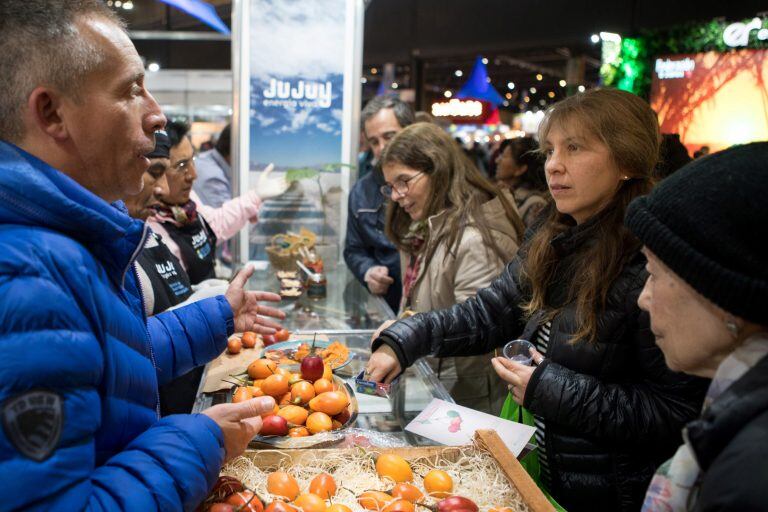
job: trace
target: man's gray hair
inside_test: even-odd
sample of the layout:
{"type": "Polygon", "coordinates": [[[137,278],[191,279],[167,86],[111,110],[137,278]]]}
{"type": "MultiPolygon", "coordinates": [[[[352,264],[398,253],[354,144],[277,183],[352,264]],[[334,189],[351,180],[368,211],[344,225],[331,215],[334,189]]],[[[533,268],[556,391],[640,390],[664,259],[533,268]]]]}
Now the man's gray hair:
{"type": "Polygon", "coordinates": [[[50,86],[79,101],[78,91],[89,74],[100,66],[104,59],[103,52],[79,32],[76,24],[79,18],[93,16],[107,19],[124,29],[124,23],[100,0],[0,0],[0,139],[18,143],[25,136],[21,115],[33,90],[40,85],[50,86]]]}
{"type": "Polygon", "coordinates": [[[404,128],[415,123],[415,115],[412,107],[395,96],[376,96],[367,103],[361,112],[362,123],[364,128],[365,123],[383,109],[392,109],[396,119],[401,127],[404,128]]]}

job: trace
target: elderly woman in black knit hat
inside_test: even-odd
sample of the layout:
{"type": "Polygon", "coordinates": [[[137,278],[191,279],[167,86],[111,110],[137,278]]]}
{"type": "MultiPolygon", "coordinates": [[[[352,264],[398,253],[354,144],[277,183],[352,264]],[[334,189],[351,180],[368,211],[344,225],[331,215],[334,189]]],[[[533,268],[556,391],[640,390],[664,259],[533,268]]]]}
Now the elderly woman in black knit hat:
{"type": "Polygon", "coordinates": [[[712,379],[700,418],[684,428],[684,442],[672,459],[659,468],[647,493],[643,511],[768,510],[768,245],[765,227],[768,217],[768,142],[740,146],[690,163],[658,186],[650,195],[633,201],[628,210],[625,223],[644,244],[650,275],[637,303],[650,313],[652,331],[670,369],[712,379]]]}

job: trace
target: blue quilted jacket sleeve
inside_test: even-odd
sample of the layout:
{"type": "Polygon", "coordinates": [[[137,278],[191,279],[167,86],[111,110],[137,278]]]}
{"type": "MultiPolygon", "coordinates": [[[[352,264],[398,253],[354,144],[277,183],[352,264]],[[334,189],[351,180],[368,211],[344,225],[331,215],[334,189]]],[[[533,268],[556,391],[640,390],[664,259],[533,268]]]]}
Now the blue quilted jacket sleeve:
{"type": "Polygon", "coordinates": [[[159,385],[164,384],[198,366],[205,364],[223,352],[226,347],[228,337],[234,330],[233,314],[226,297],[220,296],[202,300],[174,310],[164,312],[148,319],[148,327],[155,356],[159,385]]]}
{"type": "MultiPolygon", "coordinates": [[[[0,265],[0,330],[0,405],[31,390],[42,390],[60,395],[63,406],[61,434],[52,453],[41,461],[27,457],[16,448],[5,425],[0,431],[0,509],[7,510],[75,511],[80,510],[193,510],[205,496],[224,459],[223,437],[220,428],[206,415],[171,416],[156,422],[154,410],[116,396],[105,399],[102,393],[113,384],[104,381],[105,370],[116,353],[105,349],[94,333],[94,324],[82,312],[97,307],[95,302],[79,303],[56,282],[31,272],[27,275],[9,272],[0,265]],[[105,460],[99,461],[99,445],[105,444],[104,435],[118,442],[128,430],[129,424],[143,419],[149,426],[105,460]],[[125,419],[120,423],[105,423],[110,415],[125,419]]],[[[217,300],[197,307],[199,316],[205,314],[206,308],[220,307],[217,300]]],[[[147,366],[146,357],[127,349],[120,355],[131,354],[147,366]]],[[[194,347],[194,358],[207,355],[205,347],[194,347]]],[[[88,301],[89,297],[83,293],[78,300],[88,301]]],[[[224,320],[217,329],[224,332],[224,320]]],[[[209,354],[215,347],[212,341],[209,354]]]]}
{"type": "Polygon", "coordinates": [[[90,489],[92,494],[87,510],[138,510],[144,511],[161,510],[194,510],[204,498],[209,485],[217,476],[224,459],[223,437],[220,429],[213,420],[202,414],[188,415],[172,415],[161,420],[135,439],[122,451],[92,473],[90,480],[83,483],[85,489],[90,489]]]}

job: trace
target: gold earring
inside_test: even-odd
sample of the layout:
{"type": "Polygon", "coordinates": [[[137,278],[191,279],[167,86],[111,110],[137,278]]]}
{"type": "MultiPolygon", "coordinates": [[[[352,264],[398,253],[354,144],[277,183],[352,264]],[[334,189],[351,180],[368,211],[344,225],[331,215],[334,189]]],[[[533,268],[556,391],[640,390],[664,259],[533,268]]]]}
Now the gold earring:
{"type": "Polygon", "coordinates": [[[623,175],[623,180],[627,181],[628,179],[629,181],[629,177],[625,175],[624,177],[623,175]]]}

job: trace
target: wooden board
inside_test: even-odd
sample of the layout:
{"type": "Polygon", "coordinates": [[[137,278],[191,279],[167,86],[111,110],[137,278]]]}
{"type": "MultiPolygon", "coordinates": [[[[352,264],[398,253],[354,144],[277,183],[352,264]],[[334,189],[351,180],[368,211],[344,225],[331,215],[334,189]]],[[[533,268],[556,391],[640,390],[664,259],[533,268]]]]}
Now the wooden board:
{"type": "Polygon", "coordinates": [[[236,381],[230,376],[239,374],[245,371],[252,362],[257,359],[263,347],[262,341],[258,340],[254,348],[243,348],[240,353],[232,355],[225,351],[209,363],[206,374],[203,390],[204,394],[232,388],[232,381],[236,381]]]}
{"type": "MultiPolygon", "coordinates": [[[[525,503],[532,512],[554,512],[554,508],[531,478],[495,432],[490,430],[478,430],[475,436],[476,446],[488,452],[495,460],[512,487],[516,489],[525,503]]],[[[343,450],[325,449],[293,450],[247,450],[244,456],[251,458],[261,469],[276,468],[283,463],[290,460],[290,465],[310,463],[314,460],[343,450]]],[[[453,456],[458,456],[461,447],[432,446],[430,447],[395,448],[371,448],[366,450],[378,453],[393,453],[408,459],[420,457],[440,457],[451,461],[453,456]]],[[[358,451],[361,449],[357,448],[351,450],[358,451]]]]}
{"type": "MultiPolygon", "coordinates": [[[[206,374],[205,380],[202,391],[205,393],[213,393],[217,391],[230,389],[233,385],[231,375],[236,375],[245,372],[248,366],[255,360],[256,360],[264,347],[262,342],[259,338],[254,348],[243,348],[239,354],[230,354],[226,351],[210,362],[206,374]]],[[[288,341],[299,339],[306,339],[306,336],[298,336],[291,335],[288,341]]],[[[328,341],[327,335],[318,335],[317,339],[321,341],[328,341]]],[[[240,337],[241,333],[232,336],[240,337]]]]}
{"type": "Polygon", "coordinates": [[[475,435],[479,445],[487,450],[495,459],[508,479],[518,491],[529,508],[534,512],[555,511],[554,507],[547,499],[527,472],[509,450],[495,431],[487,430],[478,430],[475,435]]]}

